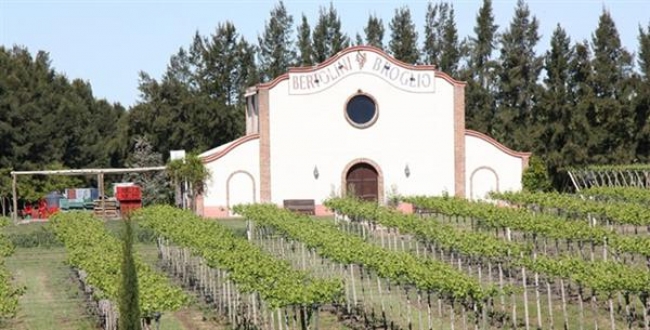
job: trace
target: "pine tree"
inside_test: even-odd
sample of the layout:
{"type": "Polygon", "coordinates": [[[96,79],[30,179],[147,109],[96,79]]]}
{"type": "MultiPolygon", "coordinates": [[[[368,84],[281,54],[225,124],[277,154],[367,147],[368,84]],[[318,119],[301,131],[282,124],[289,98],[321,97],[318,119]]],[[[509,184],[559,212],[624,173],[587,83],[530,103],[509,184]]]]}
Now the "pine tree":
{"type": "Polygon", "coordinates": [[[313,59],[313,52],[311,36],[311,29],[306,16],[303,13],[301,23],[298,27],[297,33],[298,37],[297,42],[300,55],[298,63],[299,66],[312,66],[313,64],[312,57],[313,59]]]}
{"type": "Polygon", "coordinates": [[[417,43],[418,35],[414,24],[412,20],[410,9],[407,7],[402,7],[395,10],[395,14],[389,25],[391,32],[391,39],[389,42],[389,48],[391,55],[397,59],[410,64],[416,64],[419,60],[419,53],[417,43]]]}
{"type": "Polygon", "coordinates": [[[382,19],[374,15],[370,15],[366,26],[364,29],[366,44],[372,46],[382,49],[384,49],[383,40],[385,31],[382,19]]]}
{"type": "Polygon", "coordinates": [[[312,43],[313,51],[313,63],[320,63],[339,52],[343,49],[349,47],[350,43],[349,37],[341,31],[341,22],[337,12],[332,3],[330,3],[329,9],[326,9],[322,6],[319,11],[319,19],[313,31],[312,43]]]}
{"type": "Polygon", "coordinates": [[[273,9],[270,14],[270,19],[266,24],[264,32],[262,36],[258,37],[259,47],[259,51],[258,55],[261,73],[263,77],[263,81],[268,81],[286,72],[289,66],[293,65],[296,61],[296,53],[294,48],[293,33],[293,17],[287,11],[284,4],[281,0],[273,9]]]}
{"type": "Polygon", "coordinates": [[[166,72],[160,80],[153,79],[145,73],[141,74],[140,87],[142,101],[128,112],[127,144],[130,146],[134,137],[145,136],[155,149],[163,154],[163,161],[172,149],[183,149],[189,152],[201,151],[224,144],[242,135],[244,128],[244,94],[246,88],[258,82],[260,77],[255,64],[256,48],[238,34],[233,24],[228,22],[217,25],[216,31],[208,37],[201,36],[197,31],[187,51],[182,48],[172,56],[166,72]]]}
{"type": "Polygon", "coordinates": [[[492,53],[496,46],[496,40],[498,27],[495,23],[491,0],[484,0],[476,19],[476,25],[474,29],[475,36],[470,38],[467,43],[469,52],[467,67],[460,76],[468,83],[466,90],[466,123],[469,128],[492,135],[496,134],[492,129],[494,121],[496,102],[494,95],[496,94],[496,75],[498,64],[492,58],[492,53]]]}
{"type": "Polygon", "coordinates": [[[497,104],[499,104],[496,117],[496,127],[497,139],[516,149],[532,150],[534,142],[531,138],[531,130],[537,129],[533,114],[533,108],[540,93],[540,87],[537,82],[542,66],[542,59],[535,54],[535,48],[540,38],[538,31],[539,24],[536,18],[532,17],[527,4],[522,0],[518,0],[515,10],[515,15],[508,29],[501,35],[501,70],[499,74],[498,97],[497,104]]]}
{"type": "Polygon", "coordinates": [[[436,65],[442,71],[450,74],[456,76],[461,55],[453,5],[445,2],[434,4],[429,3],[427,10],[425,21],[425,41],[423,51],[425,58],[425,62],[436,65]]]}
{"type": "Polygon", "coordinates": [[[121,282],[120,291],[119,314],[119,329],[124,330],[138,330],[142,329],[141,324],[141,320],[139,300],[139,291],[137,273],[134,257],[133,244],[133,235],[132,220],[128,218],[123,220],[125,226],[123,236],[123,249],[121,269],[121,282]]]}

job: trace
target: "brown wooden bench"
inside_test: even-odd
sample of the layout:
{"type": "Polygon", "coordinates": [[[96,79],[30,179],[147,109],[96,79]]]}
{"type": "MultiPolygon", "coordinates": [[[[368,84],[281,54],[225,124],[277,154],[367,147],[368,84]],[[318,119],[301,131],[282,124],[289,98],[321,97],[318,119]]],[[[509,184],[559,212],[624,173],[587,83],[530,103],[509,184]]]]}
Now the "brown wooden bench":
{"type": "Polygon", "coordinates": [[[284,208],[289,210],[303,214],[314,215],[315,213],[315,201],[312,199],[288,199],[283,201],[284,208]]]}

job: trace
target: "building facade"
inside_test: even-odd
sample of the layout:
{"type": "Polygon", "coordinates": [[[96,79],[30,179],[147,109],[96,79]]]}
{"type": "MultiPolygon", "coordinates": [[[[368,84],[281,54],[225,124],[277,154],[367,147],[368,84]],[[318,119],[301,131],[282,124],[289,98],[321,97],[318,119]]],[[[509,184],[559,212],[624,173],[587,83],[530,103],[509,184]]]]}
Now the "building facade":
{"type": "Polygon", "coordinates": [[[231,207],[239,203],[270,202],[282,205],[285,200],[304,199],[314,200],[317,214],[327,214],[322,202],[330,196],[353,194],[366,199],[384,202],[392,195],[440,195],[444,193],[481,200],[491,190],[521,190],[521,176],[531,154],[510,150],[486,135],[465,129],[465,84],[428,65],[414,66],[400,62],[377,48],[363,46],[346,48],[327,61],[313,67],[290,68],[288,72],[272,81],[249,88],[246,95],[246,135],[229,143],[200,154],[211,174],[205,194],[199,200],[199,212],[208,217],[232,216],[231,207]]]}

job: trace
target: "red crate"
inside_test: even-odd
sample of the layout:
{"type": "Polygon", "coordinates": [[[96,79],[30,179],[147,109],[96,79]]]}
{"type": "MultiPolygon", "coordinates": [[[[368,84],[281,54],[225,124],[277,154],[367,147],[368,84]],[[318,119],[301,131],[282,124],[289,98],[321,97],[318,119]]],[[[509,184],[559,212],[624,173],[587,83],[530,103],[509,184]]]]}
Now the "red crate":
{"type": "Polygon", "coordinates": [[[141,201],[142,197],[142,193],[139,186],[118,186],[116,192],[116,197],[118,201],[141,201]]]}

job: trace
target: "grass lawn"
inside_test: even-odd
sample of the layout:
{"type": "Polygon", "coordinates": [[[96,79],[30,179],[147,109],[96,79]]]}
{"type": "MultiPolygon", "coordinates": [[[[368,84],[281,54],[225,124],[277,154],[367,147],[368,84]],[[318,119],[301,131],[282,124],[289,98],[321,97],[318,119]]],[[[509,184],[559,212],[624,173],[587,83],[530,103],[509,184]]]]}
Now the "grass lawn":
{"type": "MultiPolygon", "coordinates": [[[[76,281],[71,276],[70,268],[65,264],[66,253],[63,248],[56,247],[47,249],[43,248],[17,249],[14,254],[6,259],[6,265],[13,275],[16,285],[25,285],[27,290],[20,300],[18,315],[5,328],[19,330],[48,330],[53,329],[64,330],[68,329],[73,330],[98,329],[96,325],[98,320],[93,316],[87,313],[85,309],[86,303],[76,281]]],[[[224,328],[215,323],[203,321],[203,313],[198,306],[192,306],[176,312],[163,314],[160,330],[194,330],[224,328]]],[[[154,246],[139,245],[138,248],[144,250],[144,258],[156,257],[154,246]]]]}
{"type": "Polygon", "coordinates": [[[52,249],[17,249],[14,255],[5,259],[7,267],[12,273],[17,285],[25,285],[27,289],[25,294],[21,297],[18,314],[8,328],[17,330],[60,329],[96,329],[95,320],[89,315],[85,313],[83,297],[72,278],[69,268],[63,264],[65,253],[61,247],[52,249]]]}

